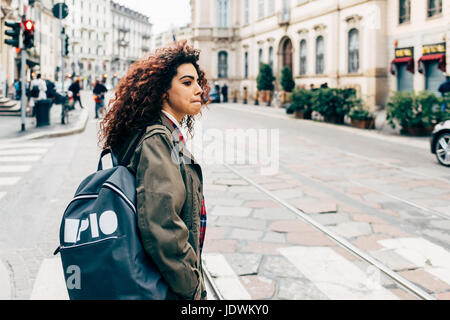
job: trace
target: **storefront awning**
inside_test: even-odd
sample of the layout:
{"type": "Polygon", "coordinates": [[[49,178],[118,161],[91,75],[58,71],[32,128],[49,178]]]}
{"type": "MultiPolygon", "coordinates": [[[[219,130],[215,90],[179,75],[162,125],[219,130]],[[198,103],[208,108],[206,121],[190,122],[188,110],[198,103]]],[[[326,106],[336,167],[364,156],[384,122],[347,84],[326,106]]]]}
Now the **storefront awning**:
{"type": "Polygon", "coordinates": [[[442,72],[446,72],[446,57],[444,53],[438,53],[434,54],[431,54],[422,56],[418,61],[419,67],[420,70],[420,63],[424,61],[440,60],[439,61],[438,67],[442,72]]]}
{"type": "Polygon", "coordinates": [[[400,57],[393,59],[391,63],[391,72],[393,75],[393,65],[399,63],[408,63],[407,68],[408,71],[412,73],[414,73],[415,72],[414,67],[414,61],[413,57],[400,57]]]}

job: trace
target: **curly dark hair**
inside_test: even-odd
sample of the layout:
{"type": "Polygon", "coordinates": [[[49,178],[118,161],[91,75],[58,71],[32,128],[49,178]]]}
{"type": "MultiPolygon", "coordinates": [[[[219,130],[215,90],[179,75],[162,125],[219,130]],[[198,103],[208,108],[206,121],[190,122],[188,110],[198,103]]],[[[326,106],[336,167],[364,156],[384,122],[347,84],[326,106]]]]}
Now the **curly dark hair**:
{"type": "MultiPolygon", "coordinates": [[[[103,149],[110,148],[114,150],[120,149],[127,140],[138,131],[142,130],[157,119],[160,115],[162,109],[164,96],[171,87],[172,78],[176,76],[178,67],[186,63],[192,63],[196,70],[199,77],[198,81],[203,91],[201,98],[204,102],[208,101],[210,88],[204,72],[200,68],[198,64],[200,51],[188,45],[186,40],[182,40],[173,43],[170,47],[159,49],[153,54],[148,57],[138,61],[131,65],[127,73],[121,80],[115,91],[115,97],[108,102],[111,107],[100,124],[99,143],[103,149]]],[[[194,116],[186,116],[180,124],[187,127],[189,134],[193,135],[194,116]]]]}

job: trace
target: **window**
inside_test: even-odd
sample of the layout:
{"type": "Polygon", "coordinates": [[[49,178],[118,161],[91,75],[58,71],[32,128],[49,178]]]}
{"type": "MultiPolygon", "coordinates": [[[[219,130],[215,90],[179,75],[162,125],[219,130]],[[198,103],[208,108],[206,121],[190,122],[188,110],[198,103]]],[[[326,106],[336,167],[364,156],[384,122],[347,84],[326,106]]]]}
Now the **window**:
{"type": "Polygon", "coordinates": [[[262,62],[263,64],[263,50],[261,47],[258,52],[258,58],[259,66],[262,62]]]}
{"type": "Polygon", "coordinates": [[[221,51],[220,53],[219,51],[218,58],[219,61],[218,66],[218,77],[221,78],[226,78],[228,77],[227,73],[228,69],[227,56],[228,56],[227,52],[223,51],[221,51]]]}
{"type": "Polygon", "coordinates": [[[359,68],[359,31],[355,29],[351,29],[348,35],[348,72],[350,73],[354,73],[358,72],[359,68]]]}
{"type": "Polygon", "coordinates": [[[400,6],[399,11],[399,23],[402,24],[400,23],[410,22],[411,8],[410,0],[400,0],[399,3],[400,6]]]}
{"type": "Polygon", "coordinates": [[[245,52],[244,57],[244,78],[248,78],[249,74],[248,56],[248,52],[245,52]]]}
{"type": "Polygon", "coordinates": [[[305,39],[303,39],[300,43],[300,75],[305,75],[307,72],[307,43],[305,39]]]}
{"type": "Polygon", "coordinates": [[[316,74],[323,74],[324,72],[324,40],[323,36],[319,36],[316,40],[316,74]]]}
{"type": "Polygon", "coordinates": [[[244,0],[244,25],[250,24],[249,23],[249,0],[244,0]]]}
{"type": "Polygon", "coordinates": [[[273,47],[271,47],[273,46],[269,47],[269,64],[273,70],[273,61],[274,63],[273,56],[273,47]]]}
{"type": "Polygon", "coordinates": [[[218,0],[218,27],[228,27],[228,16],[229,4],[229,0],[218,0]]]}
{"type": "Polygon", "coordinates": [[[432,17],[434,16],[442,13],[442,0],[428,0],[428,17],[432,17]]]}
{"type": "Polygon", "coordinates": [[[275,0],[269,0],[268,9],[268,11],[269,15],[275,13],[275,0]]]}
{"type": "Polygon", "coordinates": [[[264,17],[264,0],[258,0],[258,17],[259,19],[264,17]]]}

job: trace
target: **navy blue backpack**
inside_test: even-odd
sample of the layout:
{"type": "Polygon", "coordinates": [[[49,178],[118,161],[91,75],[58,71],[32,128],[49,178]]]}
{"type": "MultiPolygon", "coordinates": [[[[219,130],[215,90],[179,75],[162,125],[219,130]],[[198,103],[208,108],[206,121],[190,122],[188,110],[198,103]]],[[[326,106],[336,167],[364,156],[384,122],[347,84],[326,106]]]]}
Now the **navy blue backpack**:
{"type": "Polygon", "coordinates": [[[108,149],[104,150],[101,154],[98,166],[98,171],[88,176],[80,185],[64,213],[60,228],[60,245],[54,254],[60,252],[69,298],[75,300],[90,300],[137,299],[162,300],[167,298],[168,287],[151,259],[144,251],[137,226],[135,177],[125,166],[130,160],[140,138],[142,134],[135,141],[124,158],[123,162],[119,164],[115,155],[108,149]],[[102,159],[107,153],[111,154],[113,168],[103,170],[102,159]]]}

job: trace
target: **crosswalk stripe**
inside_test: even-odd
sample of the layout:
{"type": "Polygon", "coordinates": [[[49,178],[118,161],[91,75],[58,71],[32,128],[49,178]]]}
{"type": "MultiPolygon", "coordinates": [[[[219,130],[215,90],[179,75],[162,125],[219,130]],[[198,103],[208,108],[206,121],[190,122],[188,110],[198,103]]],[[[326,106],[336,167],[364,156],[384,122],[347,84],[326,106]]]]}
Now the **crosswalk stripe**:
{"type": "Polygon", "coordinates": [[[425,271],[430,273],[447,283],[450,284],[450,253],[442,247],[435,244],[423,238],[396,238],[392,239],[378,240],[378,243],[386,248],[393,249],[398,254],[411,262],[417,266],[422,267],[425,271]]]}
{"type": "Polygon", "coordinates": [[[8,149],[27,148],[48,148],[53,146],[53,144],[51,143],[9,143],[7,144],[0,144],[0,149],[8,149]]]}
{"type": "Polygon", "coordinates": [[[34,156],[0,156],[0,162],[15,162],[13,163],[22,162],[35,162],[40,160],[41,158],[42,157],[38,155],[36,156],[32,155],[34,156]]]}
{"type": "Polygon", "coordinates": [[[0,201],[6,194],[6,192],[0,192],[0,201]]]}
{"type": "Polygon", "coordinates": [[[228,263],[223,255],[214,253],[204,253],[202,257],[205,267],[209,272],[213,278],[216,286],[225,300],[250,300],[251,296],[250,295],[240,281],[238,277],[228,263]]]}
{"type": "Polygon", "coordinates": [[[60,257],[56,258],[44,259],[41,265],[34,283],[33,288],[31,295],[30,300],[68,300],[69,298],[65,282],[62,263],[60,257]]]}
{"type": "Polygon", "coordinates": [[[21,178],[22,177],[0,177],[0,186],[9,186],[17,184],[21,178]]]}
{"type": "Polygon", "coordinates": [[[18,173],[30,171],[31,167],[30,165],[22,165],[10,166],[0,165],[0,173],[18,173]]]}
{"type": "Polygon", "coordinates": [[[42,148],[27,148],[23,149],[10,149],[4,150],[6,149],[0,150],[0,155],[9,155],[36,154],[42,154],[48,151],[48,149],[42,148]]]}
{"type": "Polygon", "coordinates": [[[380,285],[380,275],[377,269],[368,268],[366,274],[354,264],[329,247],[296,247],[278,248],[278,251],[285,257],[307,278],[314,283],[315,286],[332,300],[339,300],[343,299],[350,300],[396,300],[399,298],[380,285]]]}

